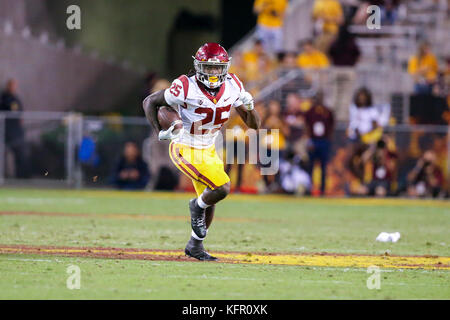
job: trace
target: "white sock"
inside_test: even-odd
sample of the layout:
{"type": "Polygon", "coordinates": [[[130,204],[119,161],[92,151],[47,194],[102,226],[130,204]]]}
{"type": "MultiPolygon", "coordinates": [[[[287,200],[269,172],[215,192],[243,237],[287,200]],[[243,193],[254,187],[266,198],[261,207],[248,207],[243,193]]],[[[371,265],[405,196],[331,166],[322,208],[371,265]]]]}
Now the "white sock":
{"type": "MultiPolygon", "coordinates": [[[[192,232],[191,230],[191,236],[197,240],[203,241],[206,237],[206,236],[203,238],[198,237],[193,230],[192,232]]],[[[208,233],[208,228],[207,231],[208,233]]]]}
{"type": "Polygon", "coordinates": [[[200,195],[197,199],[197,204],[198,204],[200,208],[205,209],[211,205],[206,204],[202,199],[202,195],[200,195]]]}

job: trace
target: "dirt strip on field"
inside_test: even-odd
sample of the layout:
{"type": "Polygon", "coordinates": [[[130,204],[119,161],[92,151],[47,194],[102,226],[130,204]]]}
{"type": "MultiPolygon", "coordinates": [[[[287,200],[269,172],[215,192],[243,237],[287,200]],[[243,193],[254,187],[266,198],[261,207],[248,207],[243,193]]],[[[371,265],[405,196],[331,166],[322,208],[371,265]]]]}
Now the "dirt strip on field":
{"type": "MultiPolygon", "coordinates": [[[[96,219],[94,218],[105,219],[145,220],[162,221],[189,221],[189,217],[188,214],[184,216],[177,216],[173,215],[169,216],[165,215],[163,216],[146,214],[148,215],[138,214],[95,214],[73,213],[49,212],[20,211],[19,211],[0,211],[0,216],[18,215],[23,216],[37,216],[60,217],[66,217],[87,218],[96,219]]],[[[215,217],[215,220],[225,222],[273,222],[277,220],[263,219],[242,218],[238,217],[215,217]]]]}
{"type": "MultiPolygon", "coordinates": [[[[377,266],[381,268],[412,269],[443,269],[450,270],[450,257],[428,256],[403,256],[340,254],[328,253],[306,253],[296,254],[274,253],[217,252],[210,252],[221,260],[217,262],[244,264],[280,265],[303,266],[326,267],[341,267],[364,268],[371,266],[377,266]]],[[[194,259],[186,257],[182,251],[178,250],[169,250],[126,248],[82,247],[62,247],[40,246],[8,245],[0,245],[0,254],[33,254],[78,257],[83,257],[117,259],[165,261],[197,261],[194,259]]]]}

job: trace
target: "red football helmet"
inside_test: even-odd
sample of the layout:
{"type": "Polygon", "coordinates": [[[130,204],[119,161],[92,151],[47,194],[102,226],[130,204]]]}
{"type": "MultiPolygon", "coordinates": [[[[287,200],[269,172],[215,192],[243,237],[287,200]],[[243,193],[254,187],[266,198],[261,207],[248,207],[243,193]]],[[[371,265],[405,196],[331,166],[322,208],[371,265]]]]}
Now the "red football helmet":
{"type": "Polygon", "coordinates": [[[196,73],[196,79],[209,88],[213,89],[221,86],[225,79],[231,62],[231,58],[228,55],[227,51],[220,45],[216,43],[206,43],[198,49],[195,56],[193,56],[194,60],[194,66],[196,73]]]}

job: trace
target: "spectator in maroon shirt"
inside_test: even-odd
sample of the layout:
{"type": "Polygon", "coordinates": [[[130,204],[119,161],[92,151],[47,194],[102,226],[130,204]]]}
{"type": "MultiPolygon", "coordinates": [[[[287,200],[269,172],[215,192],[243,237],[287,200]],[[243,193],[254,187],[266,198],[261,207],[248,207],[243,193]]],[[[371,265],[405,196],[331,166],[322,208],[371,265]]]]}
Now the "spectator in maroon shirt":
{"type": "Polygon", "coordinates": [[[338,35],[336,39],[331,45],[328,53],[333,66],[329,76],[330,83],[329,90],[331,93],[331,104],[336,115],[338,121],[349,121],[349,109],[348,107],[351,103],[353,91],[357,81],[357,77],[354,66],[356,65],[360,56],[360,51],[354,36],[348,30],[348,25],[344,25],[340,27],[338,35]]]}
{"type": "Polygon", "coordinates": [[[316,161],[320,162],[321,169],[322,173],[321,178],[321,185],[320,190],[322,195],[324,194],[326,182],[326,171],[329,158],[329,153],[331,146],[331,139],[334,128],[334,116],[332,111],[323,104],[323,93],[319,91],[314,99],[312,107],[304,114],[306,128],[306,132],[310,139],[309,142],[309,173],[312,177],[312,172],[316,161]]]}
{"type": "Polygon", "coordinates": [[[334,66],[354,66],[357,62],[360,56],[360,50],[355,40],[355,36],[350,33],[348,29],[348,25],[344,25],[340,27],[338,35],[335,41],[331,45],[329,50],[329,54],[331,58],[332,62],[334,66]]]}

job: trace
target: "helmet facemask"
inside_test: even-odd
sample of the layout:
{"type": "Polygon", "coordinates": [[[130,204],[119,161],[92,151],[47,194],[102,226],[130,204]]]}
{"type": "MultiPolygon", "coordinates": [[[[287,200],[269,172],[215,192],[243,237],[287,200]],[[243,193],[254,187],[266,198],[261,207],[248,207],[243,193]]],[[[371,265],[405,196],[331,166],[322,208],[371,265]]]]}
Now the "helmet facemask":
{"type": "Polygon", "coordinates": [[[223,83],[227,74],[230,65],[230,61],[226,62],[221,62],[217,59],[209,59],[209,61],[200,61],[194,57],[194,67],[196,72],[196,76],[197,80],[203,83],[207,88],[214,89],[220,87],[223,83]]]}

